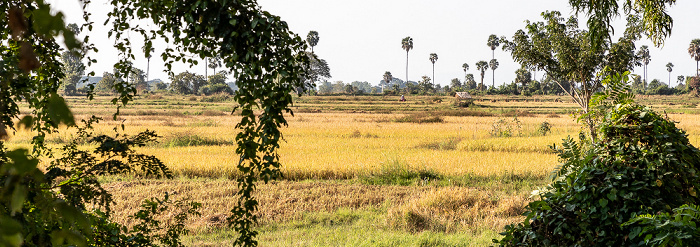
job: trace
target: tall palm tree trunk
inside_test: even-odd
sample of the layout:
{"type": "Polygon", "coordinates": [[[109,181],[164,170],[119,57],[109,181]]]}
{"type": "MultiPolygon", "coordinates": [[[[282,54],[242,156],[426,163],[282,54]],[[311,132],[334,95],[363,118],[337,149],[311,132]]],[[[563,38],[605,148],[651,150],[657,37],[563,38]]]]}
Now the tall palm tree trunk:
{"type": "Polygon", "coordinates": [[[432,68],[433,83],[436,84],[435,78],[434,75],[434,62],[432,68]]]}
{"type": "Polygon", "coordinates": [[[147,75],[146,82],[150,81],[149,80],[150,72],[150,55],[147,59],[147,75]]]}
{"type": "Polygon", "coordinates": [[[408,66],[409,58],[409,54],[408,54],[409,52],[407,51],[407,55],[406,70],[406,82],[404,83],[408,83],[408,66]]]}
{"type": "Polygon", "coordinates": [[[492,69],[492,87],[495,88],[495,71],[496,70],[492,69]]]}

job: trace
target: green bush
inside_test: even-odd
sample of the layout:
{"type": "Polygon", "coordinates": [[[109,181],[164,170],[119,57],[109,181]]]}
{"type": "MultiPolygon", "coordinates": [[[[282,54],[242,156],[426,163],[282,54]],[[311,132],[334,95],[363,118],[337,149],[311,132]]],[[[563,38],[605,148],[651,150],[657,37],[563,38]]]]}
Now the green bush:
{"type": "Polygon", "coordinates": [[[673,123],[647,107],[629,104],[620,104],[607,113],[599,129],[601,138],[592,145],[583,147],[569,138],[557,152],[563,162],[550,186],[540,194],[541,198],[527,205],[524,222],[506,227],[503,239],[493,241],[503,246],[637,246],[645,242],[638,237],[639,227],[624,223],[638,215],[664,213],[670,213],[672,209],[685,204],[697,204],[698,200],[695,189],[700,183],[697,173],[700,166],[700,151],[690,144],[686,134],[673,123]]]}

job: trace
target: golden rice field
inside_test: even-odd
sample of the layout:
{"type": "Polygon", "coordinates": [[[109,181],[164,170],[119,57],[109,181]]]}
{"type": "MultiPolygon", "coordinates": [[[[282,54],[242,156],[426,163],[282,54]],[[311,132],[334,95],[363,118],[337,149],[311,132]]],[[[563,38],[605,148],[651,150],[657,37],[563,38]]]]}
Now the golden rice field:
{"type": "MultiPolygon", "coordinates": [[[[296,115],[288,117],[289,125],[283,130],[285,141],[279,150],[284,173],[287,179],[348,179],[377,172],[387,165],[397,163],[416,169],[425,169],[447,176],[473,175],[478,176],[488,176],[512,173],[522,173],[540,176],[547,175],[557,163],[556,157],[547,146],[558,143],[569,135],[576,139],[581,126],[567,114],[527,114],[518,118],[521,127],[514,137],[493,137],[489,134],[495,122],[501,119],[511,123],[515,117],[498,115],[499,107],[512,109],[521,106],[555,109],[553,113],[571,106],[565,103],[539,102],[489,102],[477,103],[491,112],[497,112],[492,116],[444,116],[441,123],[404,123],[391,120],[415,113],[411,111],[395,111],[391,113],[360,113],[363,101],[358,101],[355,110],[313,112],[298,108],[296,115]],[[552,124],[551,132],[544,137],[536,132],[544,120],[552,124]]],[[[161,137],[161,143],[174,139],[205,139],[215,144],[154,145],[142,148],[143,152],[157,156],[176,174],[191,177],[230,177],[236,174],[235,140],[237,117],[230,115],[227,108],[232,108],[232,103],[207,103],[170,98],[157,104],[144,99],[122,111],[119,121],[112,121],[110,113],[115,110],[103,101],[96,101],[102,105],[89,104],[79,99],[73,100],[74,111],[78,118],[87,118],[90,113],[107,119],[96,127],[95,133],[111,134],[115,125],[123,123],[127,126],[126,132],[131,134],[148,129],[155,130],[161,137]]],[[[669,114],[670,118],[678,122],[679,126],[689,132],[692,142],[697,143],[700,132],[700,122],[695,114],[669,114]]],[[[19,130],[10,142],[19,145],[28,143],[33,133],[19,130]]],[[[306,103],[311,108],[332,108],[343,103],[334,104],[320,100],[314,104],[306,103]]],[[[49,140],[65,141],[71,138],[71,131],[65,131],[58,135],[50,136],[49,140]]],[[[443,109],[450,106],[449,102],[426,104],[433,109],[443,109]]],[[[416,102],[406,102],[408,106],[423,105],[435,97],[426,97],[416,102]]],[[[385,104],[396,109],[406,106],[397,103],[380,101],[373,105],[385,104]]]]}
{"type": "MultiPolygon", "coordinates": [[[[258,187],[261,246],[389,245],[419,245],[425,242],[448,246],[466,242],[470,246],[486,246],[506,224],[517,222],[531,190],[544,185],[547,177],[559,161],[549,147],[570,136],[577,139],[581,126],[569,115],[577,108],[563,97],[546,96],[526,97],[480,97],[472,108],[455,108],[450,97],[420,96],[408,98],[408,102],[398,102],[391,96],[317,96],[296,98],[293,116],[287,116],[288,126],[282,130],[285,141],[279,149],[284,180],[258,187]],[[420,171],[435,175],[443,182],[419,181],[408,185],[388,184],[367,184],[361,181],[396,170],[405,171],[420,171]],[[512,128],[510,137],[495,137],[491,133],[498,122],[512,128]],[[537,131],[544,121],[550,124],[552,131],[544,135],[537,131]],[[466,178],[476,178],[475,183],[449,182],[466,178]]],[[[236,182],[230,178],[236,177],[235,126],[240,118],[231,113],[234,103],[197,96],[150,95],[139,98],[123,109],[117,120],[111,119],[116,108],[109,103],[109,97],[100,97],[91,102],[77,96],[67,99],[77,119],[85,119],[92,115],[104,118],[94,129],[95,133],[113,135],[115,127],[124,124],[126,133],[132,135],[145,130],[155,130],[160,137],[158,143],[139,148],[140,152],[156,156],[168,166],[178,178],[174,180],[138,180],[123,177],[105,178],[105,187],[115,194],[115,220],[129,224],[128,215],[136,211],[141,200],[168,192],[173,197],[190,199],[203,203],[201,215],[188,221],[188,228],[193,232],[185,239],[189,246],[217,246],[230,242],[235,235],[225,225],[226,215],[235,203],[236,182]]],[[[676,95],[672,97],[639,97],[638,101],[664,112],[688,133],[693,145],[700,145],[700,99],[676,95]]],[[[29,147],[33,133],[18,129],[7,142],[8,147],[29,147]]],[[[68,129],[46,137],[50,146],[56,147],[74,138],[75,129],[68,129]]]]}

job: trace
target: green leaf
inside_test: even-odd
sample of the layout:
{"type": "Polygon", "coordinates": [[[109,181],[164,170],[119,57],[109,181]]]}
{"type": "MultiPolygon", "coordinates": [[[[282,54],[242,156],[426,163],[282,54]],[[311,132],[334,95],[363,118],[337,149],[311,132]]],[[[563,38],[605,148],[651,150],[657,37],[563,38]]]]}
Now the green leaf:
{"type": "Polygon", "coordinates": [[[52,93],[49,102],[48,111],[50,120],[55,127],[61,124],[64,124],[68,126],[75,126],[75,122],[74,117],[72,113],[66,103],[64,99],[56,93],[52,93]]]}
{"type": "Polygon", "coordinates": [[[13,215],[16,213],[21,211],[23,205],[27,195],[27,190],[26,186],[22,185],[17,185],[12,193],[12,197],[10,205],[10,210],[13,215]]]}
{"type": "Polygon", "coordinates": [[[602,207],[606,207],[608,203],[608,200],[604,199],[600,199],[599,201],[599,205],[602,207]]]}

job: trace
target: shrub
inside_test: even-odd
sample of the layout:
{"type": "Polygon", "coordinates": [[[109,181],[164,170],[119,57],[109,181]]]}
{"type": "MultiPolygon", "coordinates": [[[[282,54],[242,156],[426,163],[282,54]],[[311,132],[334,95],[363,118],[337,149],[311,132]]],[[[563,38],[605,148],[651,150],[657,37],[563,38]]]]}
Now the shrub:
{"type": "Polygon", "coordinates": [[[546,136],[550,131],[551,133],[551,124],[547,121],[545,119],[545,121],[541,123],[538,129],[538,133],[542,135],[542,136],[546,136]]]}
{"type": "Polygon", "coordinates": [[[624,223],[638,215],[664,213],[682,205],[698,203],[695,187],[700,186],[700,178],[697,173],[700,166],[700,151],[691,145],[684,131],[676,128],[675,124],[646,107],[632,104],[620,104],[607,113],[599,129],[601,135],[597,142],[584,148],[569,138],[557,152],[563,163],[556,173],[556,177],[546,190],[540,194],[541,199],[530,203],[526,209],[524,222],[506,227],[503,239],[493,241],[503,246],[633,246],[644,242],[636,236],[640,229],[624,223]]]}
{"type": "Polygon", "coordinates": [[[503,118],[498,118],[500,119],[495,120],[491,127],[492,127],[489,133],[493,137],[505,137],[520,136],[522,127],[521,122],[515,116],[511,122],[503,118]]]}
{"type": "Polygon", "coordinates": [[[234,93],[233,91],[228,85],[224,84],[211,84],[201,87],[199,90],[200,93],[205,95],[208,96],[213,94],[217,94],[221,93],[231,95],[234,93]]]}

